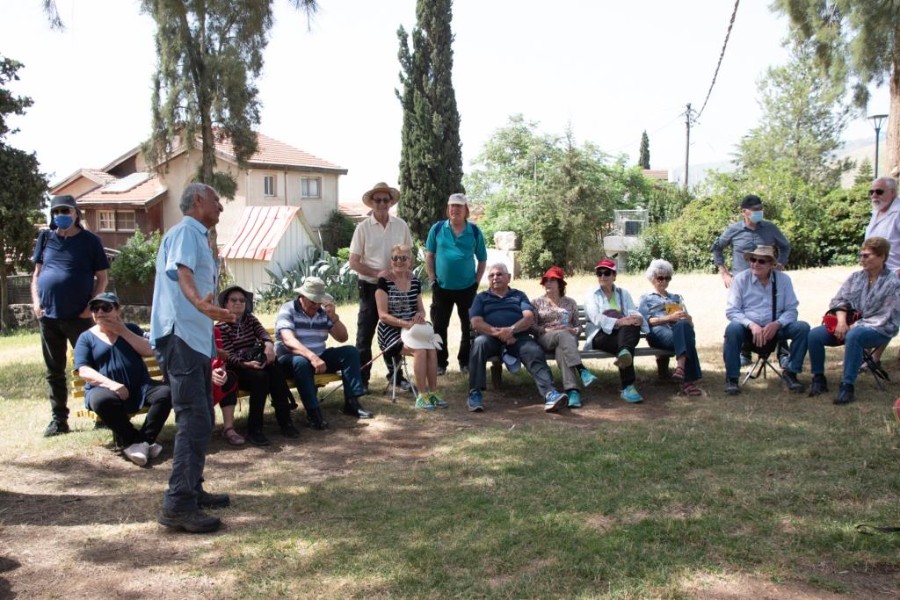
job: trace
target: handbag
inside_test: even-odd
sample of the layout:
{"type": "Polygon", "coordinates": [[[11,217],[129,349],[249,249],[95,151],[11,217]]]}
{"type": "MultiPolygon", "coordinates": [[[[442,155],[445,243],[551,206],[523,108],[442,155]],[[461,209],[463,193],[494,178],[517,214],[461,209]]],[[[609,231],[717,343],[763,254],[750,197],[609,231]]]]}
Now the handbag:
{"type": "Polygon", "coordinates": [[[838,322],[836,314],[839,311],[846,311],[846,321],[848,325],[851,325],[862,318],[862,313],[849,306],[846,307],[840,307],[828,310],[822,318],[822,324],[830,335],[834,335],[835,330],[838,322]]]}

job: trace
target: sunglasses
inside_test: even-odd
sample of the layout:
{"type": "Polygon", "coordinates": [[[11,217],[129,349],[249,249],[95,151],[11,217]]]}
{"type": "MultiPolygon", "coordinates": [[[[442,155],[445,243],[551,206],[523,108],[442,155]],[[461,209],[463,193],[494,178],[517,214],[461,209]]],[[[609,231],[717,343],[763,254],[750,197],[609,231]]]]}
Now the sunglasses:
{"type": "Polygon", "coordinates": [[[372,202],[378,204],[387,204],[391,202],[391,198],[389,197],[387,198],[372,198],[372,202]]]}
{"type": "Polygon", "coordinates": [[[866,252],[862,252],[858,254],[858,258],[861,260],[867,259],[872,256],[873,256],[873,253],[866,252]]]}
{"type": "Polygon", "coordinates": [[[772,262],[774,262],[767,259],[751,257],[747,259],[747,261],[752,264],[768,264],[772,262]]]}
{"type": "Polygon", "coordinates": [[[112,304],[106,303],[98,303],[90,306],[90,311],[93,313],[101,312],[104,313],[108,313],[113,311],[114,307],[112,304]]]}
{"type": "Polygon", "coordinates": [[[878,196],[882,196],[885,192],[885,190],[883,189],[870,189],[868,193],[870,194],[868,195],[872,195],[874,194],[878,196]]]}
{"type": "Polygon", "coordinates": [[[672,277],[673,276],[657,276],[655,279],[658,281],[671,281],[672,277]]]}
{"type": "Polygon", "coordinates": [[[600,269],[596,271],[596,273],[598,277],[607,277],[613,275],[614,271],[607,269],[600,269]]]}
{"type": "Polygon", "coordinates": [[[56,208],[51,210],[51,215],[68,214],[70,213],[71,209],[66,207],[62,208],[56,208]]]}
{"type": "Polygon", "coordinates": [[[392,256],[391,259],[394,262],[406,262],[410,259],[409,258],[408,256],[401,256],[397,255],[399,256],[392,256]]]}

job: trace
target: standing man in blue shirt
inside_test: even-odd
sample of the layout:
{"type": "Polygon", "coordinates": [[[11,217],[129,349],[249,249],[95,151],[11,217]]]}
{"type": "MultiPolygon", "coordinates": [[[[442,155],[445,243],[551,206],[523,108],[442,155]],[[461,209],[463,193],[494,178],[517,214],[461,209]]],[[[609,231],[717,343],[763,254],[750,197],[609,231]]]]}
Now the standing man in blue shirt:
{"type": "Polygon", "coordinates": [[[801,372],[808,346],[807,336],[811,328],[805,321],[798,321],[798,301],[789,276],[775,269],[776,257],[773,246],[760,245],[743,256],[751,267],[735,276],[730,288],[726,308],[726,317],[730,321],[725,331],[723,354],[726,367],[726,395],[739,395],[740,353],[743,344],[750,342],[757,347],[762,347],[775,338],[781,341],[790,340],[789,358],[783,371],[782,381],[790,392],[801,393],[804,388],[797,378],[797,373],[801,372]]]}
{"type": "Polygon", "coordinates": [[[166,527],[195,533],[216,531],[221,525],[220,518],[203,513],[201,508],[222,508],[231,504],[228,495],[207,493],[202,487],[206,451],[214,423],[211,360],[215,355],[213,321],[236,322],[236,316],[213,301],[217,286],[218,266],[210,246],[208,230],[217,224],[223,208],[216,191],[208,185],[194,182],[186,187],[179,202],[184,218],[166,234],[161,243],[157,258],[150,340],[158,354],[170,388],[177,428],[173,452],[172,471],[158,522],[166,527]]]}
{"type": "Polygon", "coordinates": [[[741,219],[728,227],[712,246],[714,261],[726,287],[730,287],[734,276],[748,269],[749,265],[744,258],[745,254],[752,251],[759,245],[772,246],[776,247],[778,259],[775,268],[780,271],[784,269],[790,256],[791,245],[776,225],[763,219],[763,202],[757,195],[746,195],[741,202],[741,219]],[[724,251],[729,245],[732,249],[732,268],[730,272],[725,265],[724,251]]]}
{"type": "Polygon", "coordinates": [[[52,198],[50,211],[52,220],[49,229],[42,231],[35,246],[33,260],[35,267],[31,284],[31,291],[34,316],[39,321],[43,356],[47,370],[46,378],[49,386],[52,420],[43,433],[45,437],[69,433],[66,376],[67,342],[74,348],[79,336],[93,325],[88,301],[106,290],[109,265],[101,240],[94,234],[82,228],[79,209],[73,196],[63,195],[52,198]]]}
{"type": "Polygon", "coordinates": [[[440,221],[432,226],[426,240],[426,268],[432,288],[432,300],[430,314],[434,329],[443,342],[437,353],[439,376],[447,371],[449,357],[447,334],[450,319],[455,304],[461,327],[460,345],[457,357],[461,373],[467,371],[471,344],[468,314],[485,269],[487,255],[484,237],[480,229],[473,223],[468,222],[469,209],[466,197],[460,193],[450,195],[447,205],[447,220],[440,221]]]}

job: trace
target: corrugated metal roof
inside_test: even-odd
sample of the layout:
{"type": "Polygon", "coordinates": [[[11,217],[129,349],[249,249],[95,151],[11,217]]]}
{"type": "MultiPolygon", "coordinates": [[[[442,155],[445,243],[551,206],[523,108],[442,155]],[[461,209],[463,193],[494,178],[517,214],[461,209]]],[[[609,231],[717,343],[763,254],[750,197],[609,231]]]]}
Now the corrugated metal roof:
{"type": "Polygon", "coordinates": [[[266,261],[271,259],[279,242],[297,216],[301,208],[292,206],[251,206],[244,208],[239,221],[240,227],[236,233],[233,240],[222,249],[221,256],[227,259],[252,259],[266,261]]]}

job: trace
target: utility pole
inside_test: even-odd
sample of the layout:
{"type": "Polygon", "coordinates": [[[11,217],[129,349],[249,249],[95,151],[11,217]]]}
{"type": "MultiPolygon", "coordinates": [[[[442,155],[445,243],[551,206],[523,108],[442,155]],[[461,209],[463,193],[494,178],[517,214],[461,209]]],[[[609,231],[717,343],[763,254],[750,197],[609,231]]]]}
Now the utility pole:
{"type": "Polygon", "coordinates": [[[689,102],[686,106],[685,118],[686,116],[686,142],[685,157],[684,180],[683,187],[686,192],[688,188],[689,164],[690,133],[692,121],[692,112],[691,105],[689,102]]]}

